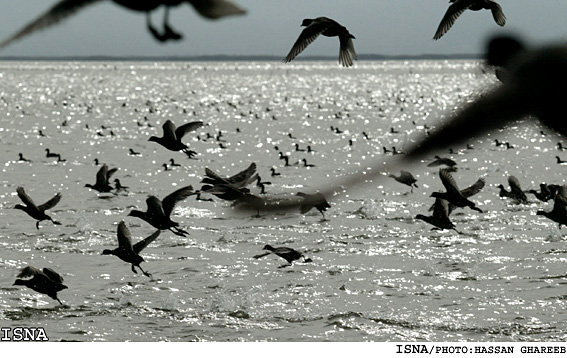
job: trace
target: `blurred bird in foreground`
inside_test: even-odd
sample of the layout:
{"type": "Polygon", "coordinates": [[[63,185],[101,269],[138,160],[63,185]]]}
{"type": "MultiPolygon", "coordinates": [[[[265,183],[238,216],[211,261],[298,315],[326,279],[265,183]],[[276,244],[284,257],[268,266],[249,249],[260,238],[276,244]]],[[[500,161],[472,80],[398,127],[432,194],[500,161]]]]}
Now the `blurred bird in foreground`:
{"type": "MultiPolygon", "coordinates": [[[[226,16],[244,14],[247,12],[228,0],[111,0],[115,3],[131,10],[145,13],[148,29],[155,39],[161,42],[165,42],[171,40],[180,40],[182,35],[173,30],[169,24],[169,11],[170,7],[178,6],[184,3],[189,3],[201,15],[209,19],[217,19],[226,16]],[[162,5],[165,6],[165,10],[162,34],[152,26],[150,15],[152,12],[162,5]]],[[[52,26],[90,5],[107,0],[61,0],[44,13],[10,37],[0,43],[0,49],[20,39],[39,31],[52,26]]]]}

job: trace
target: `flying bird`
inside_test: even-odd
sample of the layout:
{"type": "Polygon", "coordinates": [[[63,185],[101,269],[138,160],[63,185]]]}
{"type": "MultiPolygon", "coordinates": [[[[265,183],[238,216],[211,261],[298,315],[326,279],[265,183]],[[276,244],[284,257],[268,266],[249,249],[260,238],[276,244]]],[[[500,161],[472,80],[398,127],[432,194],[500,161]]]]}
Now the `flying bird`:
{"type": "Polygon", "coordinates": [[[453,25],[457,19],[465,10],[478,11],[484,9],[491,10],[495,22],[500,26],[504,26],[506,22],[506,18],[499,4],[492,0],[450,0],[451,5],[449,7],[441,21],[433,39],[436,40],[440,39],[453,25]]]}
{"type": "Polygon", "coordinates": [[[392,174],[388,176],[394,179],[398,182],[407,185],[411,188],[411,192],[413,193],[413,187],[418,188],[417,183],[416,185],[417,180],[411,173],[403,170],[401,170],[399,177],[392,174]]]}
{"type": "Polygon", "coordinates": [[[541,215],[546,217],[553,221],[557,222],[559,226],[559,229],[561,229],[561,225],[567,225],[567,186],[563,185],[558,190],[554,198],[554,206],[552,211],[548,212],[541,210],[536,213],[537,215],[541,215]]]}
{"type": "Polygon", "coordinates": [[[37,292],[45,294],[51,298],[58,301],[62,305],[63,305],[57,296],[57,293],[62,290],[69,288],[63,284],[63,277],[50,268],[44,268],[40,270],[32,266],[28,266],[20,270],[16,280],[13,285],[18,285],[25,286],[37,292]],[[20,278],[26,278],[31,277],[29,280],[23,280],[20,278]]]}
{"type": "Polygon", "coordinates": [[[158,230],[146,238],[133,245],[132,244],[132,236],[129,229],[123,221],[121,221],[118,226],[117,233],[119,247],[112,250],[108,249],[103,250],[102,255],[115,255],[123,261],[131,264],[132,272],[137,273],[134,267],[138,267],[146,277],[151,277],[150,273],[146,272],[141,268],[140,264],[145,261],[139,254],[140,252],[158,237],[161,231],[158,230]]]}
{"type": "Polygon", "coordinates": [[[353,58],[357,61],[357,57],[352,40],[355,38],[346,28],[334,20],[326,17],[321,17],[314,19],[304,19],[301,25],[306,27],[301,33],[289,53],[282,62],[286,63],[290,62],[320,35],[331,37],[336,37],[338,36],[340,44],[339,57],[339,63],[345,67],[349,67],[353,65],[353,58]]]}
{"type": "Polygon", "coordinates": [[[436,198],[436,199],[433,205],[433,214],[430,216],[425,216],[419,213],[415,218],[426,222],[434,226],[432,230],[439,229],[443,230],[444,229],[454,230],[458,233],[461,234],[456,228],[449,218],[449,203],[446,199],[436,198]]]}
{"type": "Polygon", "coordinates": [[[311,210],[314,206],[322,215],[324,220],[326,220],[324,212],[331,206],[327,201],[325,197],[320,193],[311,194],[307,194],[302,192],[299,192],[295,195],[304,198],[299,208],[300,213],[304,214],[311,210]]]}
{"type": "MultiPolygon", "coordinates": [[[[244,14],[247,12],[228,0],[111,0],[116,4],[131,10],[145,13],[148,29],[155,39],[161,42],[172,40],[180,40],[183,36],[171,28],[168,21],[170,7],[178,6],[186,2],[192,5],[199,14],[209,19],[217,19],[226,16],[244,14]],[[161,33],[151,25],[150,13],[162,5],[165,6],[165,11],[163,23],[163,32],[161,33]]],[[[56,24],[61,21],[73,15],[87,6],[107,0],[61,0],[48,10],[30,23],[8,38],[0,43],[0,49],[18,40],[56,24]]]]}
{"type": "Polygon", "coordinates": [[[293,261],[298,260],[302,257],[304,258],[304,262],[311,262],[311,259],[305,259],[304,254],[294,249],[286,247],[279,247],[275,248],[270,245],[265,245],[263,250],[268,250],[269,252],[261,254],[255,255],[254,258],[257,259],[272,254],[272,253],[286,260],[289,264],[280,266],[278,267],[281,268],[292,265],[293,261]]]}
{"type": "Polygon", "coordinates": [[[147,211],[143,212],[138,210],[133,210],[127,215],[140,218],[159,230],[170,230],[176,235],[185,237],[185,234],[189,234],[188,232],[179,228],[179,223],[175,222],[170,219],[170,216],[176,204],[180,201],[192,195],[196,194],[193,190],[192,186],[187,186],[173,192],[167,196],[161,202],[156,196],[150,196],[146,199],[147,211]]]}
{"type": "Polygon", "coordinates": [[[447,192],[434,192],[430,195],[433,197],[444,199],[457,207],[468,207],[474,210],[482,213],[483,211],[475,205],[472,201],[468,200],[465,196],[463,196],[449,170],[445,168],[439,170],[439,175],[441,180],[447,192]]]}
{"type": "Polygon", "coordinates": [[[189,147],[181,141],[186,134],[199,128],[204,124],[200,121],[191,122],[177,127],[168,119],[162,126],[163,132],[163,137],[150,136],[149,141],[155,142],[172,151],[183,151],[189,158],[193,158],[197,154],[195,151],[189,150],[189,147]]]}
{"type": "Polygon", "coordinates": [[[85,184],[85,187],[87,187],[102,193],[108,193],[114,189],[109,183],[111,177],[119,168],[108,169],[108,167],[105,163],[99,170],[96,175],[96,180],[95,184],[85,184]]]}
{"type": "Polygon", "coordinates": [[[510,191],[507,191],[501,183],[498,187],[500,190],[499,197],[508,197],[514,200],[519,203],[524,204],[529,203],[526,195],[522,189],[519,180],[514,176],[508,176],[508,183],[510,187],[510,191]]]}
{"type": "Polygon", "coordinates": [[[25,206],[18,204],[13,208],[25,211],[28,215],[37,220],[36,227],[39,231],[39,223],[44,220],[50,220],[53,224],[57,225],[61,225],[61,223],[52,219],[49,215],[45,214],[45,211],[50,209],[54,207],[61,200],[62,194],[58,193],[52,198],[48,201],[41,205],[36,206],[33,201],[26,193],[23,187],[17,187],[17,195],[25,205],[25,206]]]}

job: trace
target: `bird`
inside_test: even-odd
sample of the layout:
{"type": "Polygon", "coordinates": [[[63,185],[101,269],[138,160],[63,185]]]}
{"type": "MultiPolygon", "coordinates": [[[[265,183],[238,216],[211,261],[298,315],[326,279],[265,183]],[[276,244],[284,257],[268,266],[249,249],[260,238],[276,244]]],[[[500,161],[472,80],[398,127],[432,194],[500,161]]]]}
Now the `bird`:
{"type": "Polygon", "coordinates": [[[567,149],[567,147],[564,147],[561,142],[558,142],[557,145],[558,150],[564,151],[563,150],[567,149]]]}
{"type": "Polygon", "coordinates": [[[260,194],[265,194],[265,186],[267,185],[271,185],[272,183],[268,181],[262,181],[260,176],[258,175],[257,179],[256,186],[260,188],[261,190],[260,194]]]}
{"type": "Polygon", "coordinates": [[[308,194],[301,192],[299,192],[295,195],[303,198],[299,208],[301,214],[304,214],[311,210],[314,206],[322,215],[324,220],[326,220],[324,212],[331,206],[327,201],[323,194],[319,193],[312,194],[308,194]]]}
{"type": "Polygon", "coordinates": [[[356,38],[343,26],[334,20],[326,17],[320,17],[313,19],[303,19],[301,26],[306,27],[301,33],[288,54],[282,62],[286,63],[290,62],[320,35],[331,37],[339,37],[340,46],[339,57],[339,62],[344,67],[351,67],[353,64],[353,58],[357,61],[357,57],[352,40],[356,38]]]}
{"type": "Polygon", "coordinates": [[[563,164],[567,163],[567,161],[563,160],[558,156],[555,157],[556,159],[557,164],[563,164]]]}
{"type": "MultiPolygon", "coordinates": [[[[168,22],[170,7],[177,6],[185,2],[190,3],[199,14],[209,19],[217,19],[225,16],[245,14],[247,12],[235,4],[227,0],[115,0],[111,0],[116,4],[134,11],[145,12],[147,25],[148,29],[155,39],[161,42],[181,39],[182,35],[174,31],[170,26],[168,22]],[[159,33],[151,24],[150,13],[155,10],[161,5],[165,6],[165,11],[163,25],[163,33],[159,33]]],[[[102,0],[61,0],[48,10],[30,23],[5,40],[0,43],[0,49],[5,47],[14,42],[46,28],[50,27],[76,13],[89,5],[104,1],[102,0]]]]}
{"type": "Polygon", "coordinates": [[[141,153],[139,152],[137,152],[131,148],[129,148],[129,155],[138,156],[136,155],[141,155],[141,153]]]}
{"type": "Polygon", "coordinates": [[[299,148],[299,144],[296,143],[295,146],[295,151],[304,152],[305,152],[305,149],[301,149],[299,148]]]}
{"type": "Polygon", "coordinates": [[[54,153],[51,152],[50,149],[47,148],[45,149],[46,153],[46,157],[51,158],[56,158],[60,157],[60,154],[54,153]]]}
{"type": "Polygon", "coordinates": [[[22,210],[37,221],[36,223],[36,227],[39,231],[39,223],[45,220],[49,220],[55,225],[61,225],[61,223],[52,219],[49,215],[45,214],[45,211],[50,209],[57,205],[61,199],[62,195],[61,193],[58,193],[52,198],[43,204],[36,206],[33,201],[26,193],[23,187],[17,187],[17,195],[25,205],[25,206],[18,204],[13,208],[17,209],[22,210]]]}
{"type": "Polygon", "coordinates": [[[508,176],[508,183],[510,187],[510,191],[507,191],[501,183],[498,187],[500,190],[499,197],[508,197],[515,200],[516,202],[524,204],[528,203],[527,197],[521,188],[520,181],[514,176],[508,176]]]}
{"type": "Polygon", "coordinates": [[[185,237],[185,234],[189,234],[188,232],[179,228],[179,223],[175,222],[170,219],[170,216],[176,204],[180,201],[192,195],[196,194],[193,190],[192,186],[189,185],[175,191],[167,196],[161,201],[156,196],[150,196],[146,199],[147,211],[143,212],[138,210],[133,210],[127,215],[130,216],[137,217],[147,222],[158,230],[169,230],[179,236],[185,237]]]}
{"type": "Polygon", "coordinates": [[[432,192],[431,197],[441,198],[446,200],[457,207],[464,207],[466,206],[474,210],[482,213],[483,211],[479,208],[471,201],[469,200],[461,194],[455,181],[451,175],[449,170],[444,168],[439,170],[439,175],[441,180],[447,192],[432,192]]]}
{"type": "Polygon", "coordinates": [[[31,160],[24,158],[22,153],[18,153],[19,159],[17,160],[21,161],[26,162],[31,162],[31,160]]]}
{"type": "Polygon", "coordinates": [[[205,167],[205,178],[201,179],[201,183],[213,185],[220,184],[228,184],[232,185],[236,188],[243,188],[247,186],[257,180],[258,176],[256,172],[257,167],[255,163],[253,162],[245,169],[234,175],[230,177],[224,178],[219,175],[210,169],[205,167]]]}
{"type": "Polygon", "coordinates": [[[427,167],[433,167],[443,165],[445,165],[449,167],[453,167],[457,165],[457,163],[451,159],[449,158],[441,158],[440,156],[436,155],[434,156],[435,160],[427,165],[427,167]]]}
{"type": "Polygon", "coordinates": [[[540,183],[540,190],[539,192],[533,189],[529,190],[528,193],[530,193],[534,195],[539,200],[545,202],[549,201],[549,200],[554,198],[558,188],[557,187],[556,185],[548,185],[544,183],[540,183]]]}
{"type": "Polygon", "coordinates": [[[302,160],[303,163],[303,167],[315,167],[315,165],[314,164],[310,164],[306,162],[308,161],[304,158],[302,160]]]}
{"type": "Polygon", "coordinates": [[[28,266],[20,270],[16,280],[13,285],[18,285],[25,286],[37,292],[48,295],[51,298],[58,301],[60,305],[64,305],[57,296],[57,293],[62,290],[69,288],[62,283],[64,281],[61,275],[49,268],[44,268],[40,270],[32,266],[28,266]],[[23,280],[20,278],[26,278],[31,277],[29,280],[23,280]]]}
{"type": "Polygon", "coordinates": [[[170,166],[174,167],[178,167],[182,165],[175,163],[174,159],[172,157],[170,160],[170,166]]]}
{"type": "Polygon", "coordinates": [[[133,245],[132,244],[132,236],[130,231],[123,220],[118,224],[117,232],[118,242],[118,247],[112,250],[108,249],[103,250],[102,255],[115,255],[123,261],[131,264],[131,268],[134,273],[137,273],[135,267],[139,268],[145,276],[150,277],[152,275],[141,268],[140,264],[145,261],[139,254],[142,250],[160,236],[160,230],[155,231],[153,234],[133,245]]]}
{"type": "Polygon", "coordinates": [[[279,266],[279,268],[287,267],[292,265],[293,261],[298,260],[303,257],[305,262],[311,262],[310,258],[306,260],[304,254],[294,249],[286,247],[279,247],[275,248],[270,245],[265,245],[262,249],[270,252],[256,255],[253,257],[256,259],[272,254],[274,254],[282,258],[289,263],[286,265],[279,266]]]}
{"type": "Polygon", "coordinates": [[[440,39],[453,25],[457,19],[465,10],[478,11],[484,9],[491,10],[495,22],[500,26],[504,26],[506,22],[506,18],[500,5],[493,0],[450,0],[451,5],[449,7],[441,21],[433,38],[435,40],[440,39]]]}
{"type": "Polygon", "coordinates": [[[118,178],[114,178],[115,188],[117,192],[120,191],[125,190],[126,192],[129,187],[127,186],[123,186],[118,178]]]}
{"type": "Polygon", "coordinates": [[[559,225],[559,229],[561,229],[561,225],[567,225],[567,186],[563,185],[559,189],[554,198],[554,206],[552,211],[548,212],[541,210],[537,211],[536,215],[541,215],[546,217],[553,221],[557,222],[559,225]]]}
{"type": "Polygon", "coordinates": [[[411,173],[403,170],[401,170],[399,177],[392,174],[388,176],[394,179],[398,182],[407,185],[411,188],[411,192],[413,193],[413,187],[418,188],[417,183],[416,185],[417,180],[411,173]]]}
{"type": "Polygon", "coordinates": [[[155,142],[172,151],[183,151],[189,158],[193,158],[197,153],[189,149],[181,140],[187,133],[195,130],[203,126],[203,121],[198,121],[192,122],[176,127],[171,120],[167,120],[162,126],[163,132],[163,137],[150,136],[149,141],[155,142]]]}
{"type": "Polygon", "coordinates": [[[111,192],[114,188],[108,183],[111,177],[119,168],[108,169],[108,165],[104,164],[98,171],[96,175],[96,180],[95,184],[85,184],[85,187],[87,187],[97,191],[103,193],[111,192]]]}
{"type": "Polygon", "coordinates": [[[278,172],[277,172],[275,168],[271,167],[273,168],[270,168],[271,174],[272,177],[276,176],[280,176],[282,174],[278,172]]]}
{"type": "MultiPolygon", "coordinates": [[[[485,179],[481,178],[479,178],[475,183],[468,187],[464,189],[460,190],[461,195],[466,198],[468,198],[477,194],[484,188],[485,184],[486,184],[485,179]]],[[[448,215],[450,215],[457,207],[453,204],[448,203],[448,215]]],[[[434,210],[434,205],[436,204],[434,204],[429,208],[429,212],[430,211],[434,210]]]]}
{"type": "Polygon", "coordinates": [[[443,229],[454,230],[458,233],[461,234],[456,228],[449,218],[449,202],[446,200],[437,197],[433,205],[433,215],[429,216],[418,214],[415,218],[426,222],[436,227],[431,230],[439,229],[443,229]]]}

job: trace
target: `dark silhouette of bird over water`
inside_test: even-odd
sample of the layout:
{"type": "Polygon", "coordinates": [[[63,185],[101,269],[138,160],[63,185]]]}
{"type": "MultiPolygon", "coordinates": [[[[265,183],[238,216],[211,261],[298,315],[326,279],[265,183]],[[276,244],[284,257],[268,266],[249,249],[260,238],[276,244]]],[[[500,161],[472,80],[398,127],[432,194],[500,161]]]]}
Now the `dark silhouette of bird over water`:
{"type": "Polygon", "coordinates": [[[52,221],[51,222],[56,225],[61,225],[61,223],[52,219],[49,215],[45,214],[45,211],[50,209],[57,205],[61,199],[62,195],[61,193],[57,193],[53,198],[41,205],[36,206],[33,201],[26,193],[23,187],[17,187],[17,195],[25,205],[16,204],[15,209],[23,210],[25,212],[30,216],[36,220],[36,227],[39,231],[39,222],[46,220],[52,221]]]}
{"type": "Polygon", "coordinates": [[[457,165],[457,163],[451,159],[449,158],[443,158],[437,155],[434,156],[435,160],[428,164],[427,167],[434,167],[436,166],[445,165],[449,167],[453,167],[457,165]]]}
{"type": "Polygon", "coordinates": [[[424,221],[434,226],[432,230],[439,229],[444,230],[442,229],[454,230],[458,233],[461,234],[456,228],[449,218],[449,205],[448,201],[437,197],[433,205],[433,212],[432,216],[426,216],[419,213],[415,218],[424,221]]]}
{"type": "Polygon", "coordinates": [[[434,192],[430,195],[433,197],[444,199],[457,207],[468,207],[474,210],[482,213],[483,211],[479,208],[471,201],[462,195],[454,179],[451,175],[449,170],[445,168],[439,170],[439,175],[441,180],[447,192],[434,192]]]}
{"type": "Polygon", "coordinates": [[[307,194],[302,192],[299,192],[295,195],[303,198],[299,208],[301,214],[304,214],[311,210],[314,206],[322,215],[324,220],[326,220],[324,212],[329,208],[331,208],[331,206],[327,201],[324,195],[320,193],[311,194],[307,194]]]}
{"type": "MultiPolygon", "coordinates": [[[[532,50],[525,47],[517,38],[500,36],[490,40],[487,47],[486,61],[490,65],[503,67],[508,72],[507,81],[495,84],[481,96],[476,97],[474,101],[463,104],[459,110],[448,116],[444,122],[430,131],[430,135],[417,138],[407,145],[405,155],[391,157],[385,162],[383,157],[362,164],[356,173],[334,181],[317,189],[327,197],[330,197],[350,191],[355,187],[371,181],[385,172],[392,172],[439,152],[445,151],[449,147],[461,145],[471,139],[501,128],[511,121],[530,120],[537,118],[540,122],[567,137],[567,122],[556,114],[563,112],[564,95],[567,91],[567,48],[564,44],[554,45],[532,50]]],[[[296,210],[302,201],[291,198],[274,203],[268,195],[263,210],[268,211],[296,210]]]]}
{"type": "Polygon", "coordinates": [[[544,183],[540,183],[540,190],[539,192],[533,189],[529,190],[528,193],[530,193],[534,195],[539,200],[545,202],[549,201],[549,200],[554,198],[560,186],[551,184],[552,185],[548,185],[544,183]]]}
{"type": "Polygon", "coordinates": [[[261,254],[255,255],[254,258],[257,259],[272,254],[274,254],[282,258],[289,263],[286,265],[279,266],[279,268],[287,267],[292,265],[293,261],[298,260],[303,257],[305,262],[311,262],[311,259],[306,259],[304,255],[300,252],[294,249],[286,247],[279,247],[275,248],[270,245],[265,245],[263,249],[269,251],[269,252],[261,254]]]}
{"type": "Polygon", "coordinates": [[[559,226],[559,229],[561,229],[561,225],[567,225],[567,186],[563,185],[558,190],[554,198],[554,206],[552,211],[548,212],[541,210],[536,213],[537,215],[541,215],[546,217],[553,221],[557,222],[559,226]]]}
{"type": "Polygon", "coordinates": [[[500,26],[504,26],[506,22],[506,18],[499,4],[492,0],[450,0],[451,5],[449,7],[441,21],[433,39],[436,40],[440,39],[453,25],[457,19],[465,10],[478,11],[484,9],[491,10],[495,22],[500,26]]]}
{"type": "Polygon", "coordinates": [[[514,200],[518,203],[524,204],[528,203],[527,197],[521,188],[519,180],[514,176],[508,176],[508,183],[510,187],[510,191],[507,191],[501,183],[498,187],[500,189],[499,196],[502,197],[506,197],[510,198],[514,200]]]}
{"type": "MultiPolygon", "coordinates": [[[[148,29],[155,39],[161,42],[181,39],[182,35],[174,31],[170,26],[168,20],[170,7],[178,6],[185,2],[191,4],[199,14],[209,19],[217,19],[226,16],[243,14],[247,12],[228,0],[111,0],[115,3],[131,10],[146,13],[146,18],[148,29]],[[151,25],[150,13],[162,5],[165,6],[165,11],[163,25],[163,32],[161,33],[151,25]]],[[[76,13],[89,5],[108,0],[61,0],[44,13],[23,28],[7,39],[0,43],[0,49],[18,40],[44,29],[52,26],[76,13]]]]}
{"type": "Polygon", "coordinates": [[[17,160],[21,161],[26,162],[31,162],[31,160],[25,158],[22,153],[18,153],[19,159],[17,160]]]}
{"type": "Polygon", "coordinates": [[[183,151],[189,158],[193,158],[197,153],[189,149],[189,147],[181,141],[186,134],[199,128],[203,125],[203,122],[197,121],[188,123],[176,128],[176,127],[169,119],[162,125],[163,133],[163,137],[150,136],[149,141],[155,142],[172,151],[183,151]]]}
{"type": "Polygon", "coordinates": [[[96,175],[96,180],[95,184],[85,184],[85,187],[87,187],[102,193],[106,193],[110,192],[114,189],[109,183],[111,177],[119,168],[108,169],[108,167],[105,163],[98,171],[96,175]]]}
{"type": "Polygon", "coordinates": [[[321,17],[314,19],[304,19],[301,25],[306,27],[301,33],[289,53],[282,62],[286,63],[290,62],[320,35],[331,37],[339,37],[340,46],[339,57],[339,63],[345,67],[349,67],[353,65],[353,57],[356,61],[357,57],[352,41],[355,37],[343,26],[334,20],[326,17],[321,17]]]}
{"type": "Polygon", "coordinates": [[[402,170],[399,176],[394,176],[396,175],[391,174],[388,176],[394,179],[398,182],[406,185],[410,187],[411,189],[412,194],[413,192],[413,187],[418,188],[417,183],[416,185],[417,180],[412,174],[406,171],[402,170]]]}
{"type": "Polygon", "coordinates": [[[118,243],[119,247],[112,250],[108,249],[103,250],[102,255],[115,255],[123,261],[131,264],[131,268],[134,273],[137,273],[134,267],[138,267],[146,277],[151,277],[151,274],[145,271],[141,268],[140,264],[145,261],[139,254],[140,252],[158,237],[161,231],[158,230],[146,238],[133,245],[132,244],[132,236],[129,229],[123,221],[120,221],[117,231],[118,243]]]}
{"type": "MultiPolygon", "coordinates": [[[[468,187],[464,189],[460,190],[461,195],[466,198],[468,198],[477,194],[483,189],[486,183],[484,179],[483,178],[479,178],[475,183],[468,187]]],[[[450,215],[457,207],[454,205],[449,203],[448,206],[448,215],[450,215]]],[[[434,205],[433,204],[429,209],[429,211],[435,210],[434,205]]]]}
{"type": "Polygon", "coordinates": [[[185,234],[189,234],[188,232],[179,228],[179,223],[175,222],[170,219],[170,216],[177,203],[192,195],[196,194],[193,190],[192,186],[187,186],[173,192],[167,196],[161,201],[155,196],[150,196],[146,199],[147,211],[143,212],[138,210],[133,210],[127,215],[140,218],[159,230],[170,230],[176,235],[185,237],[185,234]]]}
{"type": "Polygon", "coordinates": [[[69,288],[63,284],[63,277],[50,268],[44,268],[40,270],[32,266],[28,266],[20,270],[16,280],[13,285],[18,285],[25,286],[37,292],[48,295],[51,298],[58,301],[62,306],[63,304],[57,296],[57,293],[62,290],[69,288]],[[26,278],[31,277],[29,280],[23,280],[20,278],[26,278]]]}

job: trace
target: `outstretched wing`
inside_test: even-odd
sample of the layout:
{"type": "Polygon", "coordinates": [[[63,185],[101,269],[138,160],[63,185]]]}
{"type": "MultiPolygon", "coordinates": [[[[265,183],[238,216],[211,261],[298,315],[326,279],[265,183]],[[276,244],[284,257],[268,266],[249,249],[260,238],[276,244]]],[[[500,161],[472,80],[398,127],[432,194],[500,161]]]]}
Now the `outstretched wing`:
{"type": "Polygon", "coordinates": [[[339,36],[340,47],[339,52],[339,63],[346,67],[350,67],[354,64],[352,58],[357,59],[357,56],[354,47],[352,39],[347,33],[339,36]]]}
{"type": "Polygon", "coordinates": [[[522,192],[521,186],[519,180],[514,176],[509,176],[508,179],[508,183],[511,189],[511,192],[515,193],[520,192],[522,192]]]}
{"type": "Polygon", "coordinates": [[[257,179],[257,174],[255,177],[254,174],[256,171],[257,167],[255,163],[252,163],[249,167],[242,171],[226,179],[230,184],[233,184],[238,187],[242,187],[249,184],[257,179]]]}
{"type": "Polygon", "coordinates": [[[0,43],[0,49],[20,39],[43,29],[49,27],[70,16],[79,10],[91,4],[102,0],[62,0],[38,18],[31,22],[18,32],[7,39],[0,43]]]}
{"type": "Polygon", "coordinates": [[[447,200],[439,198],[436,198],[436,199],[433,205],[433,217],[444,220],[447,220],[449,215],[449,204],[447,200]]]}
{"type": "Polygon", "coordinates": [[[454,179],[447,169],[440,169],[439,174],[441,180],[448,193],[456,194],[457,195],[461,195],[457,185],[454,179]]]}
{"type": "Polygon", "coordinates": [[[438,28],[433,38],[434,40],[438,40],[440,38],[452,27],[454,23],[460,15],[474,3],[474,0],[457,0],[448,8],[438,27],[438,28]]]}
{"type": "Polygon", "coordinates": [[[53,281],[59,283],[63,283],[63,277],[53,270],[49,268],[43,268],[43,273],[53,281]]]}
{"type": "Polygon", "coordinates": [[[500,26],[504,26],[506,22],[506,18],[503,12],[501,6],[497,3],[492,1],[489,7],[496,23],[500,26]]]}
{"type": "Polygon", "coordinates": [[[42,271],[36,268],[31,266],[28,266],[20,270],[20,273],[16,276],[19,278],[24,278],[34,276],[38,274],[43,274],[42,271]]]}
{"type": "Polygon", "coordinates": [[[189,132],[191,132],[203,126],[203,122],[201,121],[194,121],[196,122],[191,122],[178,127],[175,131],[175,135],[178,140],[181,140],[184,135],[189,132]]]}
{"type": "Polygon", "coordinates": [[[466,198],[473,196],[479,193],[484,187],[486,183],[484,179],[483,178],[479,178],[474,184],[460,191],[461,195],[466,198]]]}
{"type": "Polygon", "coordinates": [[[162,125],[163,133],[163,137],[166,139],[175,141],[177,140],[176,133],[176,129],[175,125],[170,121],[172,120],[168,120],[162,125]]]}
{"type": "Polygon", "coordinates": [[[109,182],[107,181],[108,175],[108,167],[105,163],[99,170],[96,175],[96,186],[104,186],[109,182]]]}
{"type": "Polygon", "coordinates": [[[32,199],[28,196],[23,187],[18,187],[17,190],[17,194],[18,196],[24,204],[29,207],[37,208],[32,199]]]}
{"type": "Polygon", "coordinates": [[[58,204],[62,197],[62,195],[61,193],[57,193],[55,196],[45,203],[41,205],[38,206],[38,210],[41,211],[43,211],[48,210],[52,208],[56,205],[58,204]]]}
{"type": "Polygon", "coordinates": [[[178,202],[196,193],[193,190],[192,186],[187,186],[172,193],[167,196],[162,200],[162,204],[163,210],[166,216],[169,217],[175,206],[178,202]]]}
{"type": "Polygon", "coordinates": [[[138,254],[153,241],[158,238],[161,232],[159,229],[152,234],[143,240],[140,241],[134,245],[133,244],[133,248],[134,252],[138,254]]]}
{"type": "Polygon", "coordinates": [[[195,9],[199,14],[207,18],[212,19],[216,19],[227,16],[245,14],[246,11],[235,4],[231,2],[224,0],[209,0],[205,1],[201,0],[187,0],[195,9]]]}
{"type": "Polygon", "coordinates": [[[124,221],[121,221],[118,226],[117,231],[118,242],[119,248],[129,251],[133,251],[132,242],[132,238],[131,233],[129,229],[126,225],[124,221]]]}
{"type": "Polygon", "coordinates": [[[327,29],[330,24],[328,22],[324,22],[315,20],[308,26],[303,30],[290,51],[283,61],[285,64],[291,61],[299,54],[310,44],[323,32],[327,29]]]}

